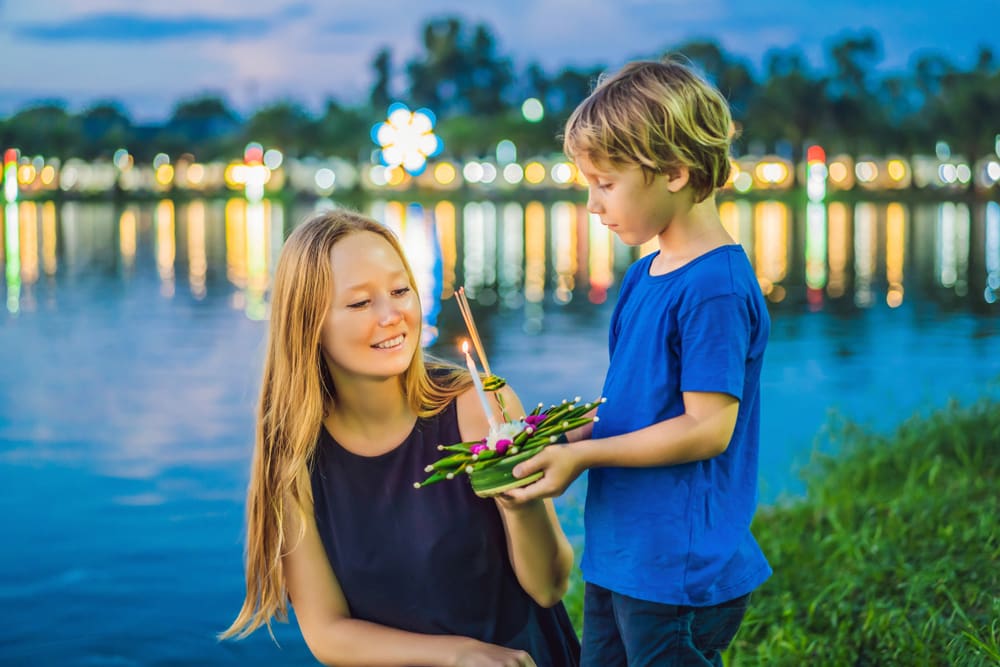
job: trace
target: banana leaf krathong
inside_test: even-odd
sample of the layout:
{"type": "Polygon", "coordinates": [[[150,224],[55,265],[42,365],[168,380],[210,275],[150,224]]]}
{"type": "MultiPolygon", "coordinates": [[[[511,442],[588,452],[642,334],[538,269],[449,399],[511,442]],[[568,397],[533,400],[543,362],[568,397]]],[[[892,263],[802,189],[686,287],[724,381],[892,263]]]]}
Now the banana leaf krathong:
{"type": "MultiPolygon", "coordinates": [[[[540,472],[518,479],[513,477],[513,469],[518,463],[531,458],[547,446],[556,443],[561,435],[598,419],[586,415],[606,399],[601,399],[582,404],[578,396],[572,402],[566,401],[543,410],[543,404],[539,404],[531,413],[518,420],[507,421],[492,429],[488,437],[482,440],[437,446],[446,455],[424,468],[430,477],[413,485],[418,488],[467,474],[475,495],[486,498],[498,495],[508,490],[532,483],[542,476],[540,472]]],[[[502,378],[490,376],[483,383],[488,391],[494,392],[505,384],[502,378]]]]}

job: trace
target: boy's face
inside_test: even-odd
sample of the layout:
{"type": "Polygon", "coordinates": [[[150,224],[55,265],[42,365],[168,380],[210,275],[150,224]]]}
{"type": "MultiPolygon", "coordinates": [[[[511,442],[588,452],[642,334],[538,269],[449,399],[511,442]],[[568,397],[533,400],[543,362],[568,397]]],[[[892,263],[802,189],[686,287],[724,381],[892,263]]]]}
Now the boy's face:
{"type": "Polygon", "coordinates": [[[599,216],[602,223],[617,234],[627,245],[640,245],[657,236],[667,228],[681,203],[678,199],[677,192],[685,184],[664,174],[656,174],[650,182],[639,165],[617,166],[603,163],[598,165],[581,155],[574,161],[587,180],[589,192],[587,206],[588,211],[599,216]]]}

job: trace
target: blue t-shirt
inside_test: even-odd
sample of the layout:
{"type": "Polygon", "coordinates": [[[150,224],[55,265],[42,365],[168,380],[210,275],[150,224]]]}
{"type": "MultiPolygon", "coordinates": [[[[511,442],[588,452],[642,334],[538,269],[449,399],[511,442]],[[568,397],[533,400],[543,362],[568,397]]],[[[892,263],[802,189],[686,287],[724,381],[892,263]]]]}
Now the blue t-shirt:
{"type": "Polygon", "coordinates": [[[631,432],[685,413],[682,392],[714,392],[730,394],[740,400],[736,427],[726,452],[709,460],[669,466],[642,468],[595,468],[590,470],[585,511],[585,547],[581,566],[585,580],[619,593],[664,604],[709,607],[751,592],[772,572],[750,529],[757,498],[760,374],[771,322],[757,280],[741,245],[727,245],[715,249],[664,275],[648,275],[655,252],[632,264],[623,281],[610,328],[610,364],[603,391],[608,402],[600,407],[592,437],[602,438],[631,432]]]}

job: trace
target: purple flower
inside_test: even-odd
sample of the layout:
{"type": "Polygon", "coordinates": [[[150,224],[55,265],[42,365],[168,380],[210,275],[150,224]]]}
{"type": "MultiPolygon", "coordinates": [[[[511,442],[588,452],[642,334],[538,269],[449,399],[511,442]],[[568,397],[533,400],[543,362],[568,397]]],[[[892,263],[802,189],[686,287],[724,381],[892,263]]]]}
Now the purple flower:
{"type": "Polygon", "coordinates": [[[542,413],[537,415],[531,415],[527,416],[524,420],[529,426],[535,428],[542,422],[547,418],[547,414],[542,413]]]}
{"type": "Polygon", "coordinates": [[[485,440],[470,446],[470,454],[476,455],[488,449],[485,440]]]}
{"type": "Polygon", "coordinates": [[[512,441],[509,439],[501,439],[496,442],[495,447],[497,454],[503,455],[512,444],[512,441]]]}

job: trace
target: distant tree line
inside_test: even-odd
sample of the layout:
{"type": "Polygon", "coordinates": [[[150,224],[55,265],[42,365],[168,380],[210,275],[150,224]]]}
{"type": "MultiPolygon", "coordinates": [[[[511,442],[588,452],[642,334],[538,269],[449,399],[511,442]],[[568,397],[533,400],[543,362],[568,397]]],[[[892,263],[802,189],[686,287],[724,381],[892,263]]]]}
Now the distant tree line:
{"type": "MultiPolygon", "coordinates": [[[[406,101],[413,109],[424,105],[435,111],[447,154],[457,157],[488,156],[501,138],[513,139],[522,155],[545,154],[560,150],[556,137],[571,109],[591,91],[604,66],[566,67],[552,75],[535,62],[517,72],[510,57],[501,53],[488,25],[469,26],[457,17],[428,21],[422,28],[422,52],[401,66],[406,90],[393,90],[394,55],[390,48],[381,49],[372,59],[373,83],[368,99],[352,106],[330,99],[318,115],[292,100],[276,101],[242,119],[222,96],[209,94],[179,102],[163,125],[137,125],[118,101],[99,102],[81,113],[70,113],[62,102],[38,103],[0,120],[0,147],[18,146],[24,154],[93,159],[107,156],[124,146],[142,161],[162,152],[175,156],[189,151],[201,160],[237,157],[249,140],[301,157],[335,155],[351,159],[365,159],[372,149],[369,132],[393,100],[406,101]],[[541,122],[527,122],[519,112],[522,101],[532,96],[543,101],[546,113],[541,122]]],[[[928,52],[918,57],[908,72],[879,77],[874,70],[882,57],[881,39],[871,31],[843,37],[828,47],[829,69],[816,72],[797,47],[768,51],[759,76],[745,59],[729,54],[713,41],[690,41],[647,57],[676,53],[687,57],[728,96],[740,129],[737,153],[778,153],[798,161],[807,142],[817,142],[832,152],[875,155],[932,153],[937,141],[946,141],[954,152],[973,160],[991,152],[1000,133],[1000,65],[991,50],[981,46],[971,69],[961,69],[942,55],[928,52]]]]}

